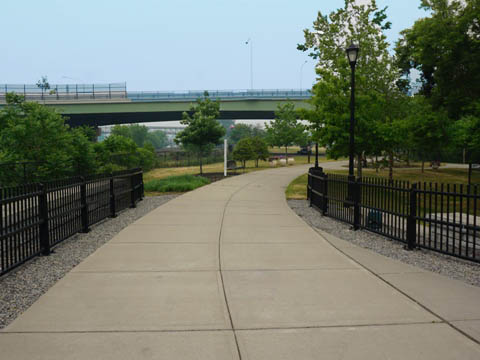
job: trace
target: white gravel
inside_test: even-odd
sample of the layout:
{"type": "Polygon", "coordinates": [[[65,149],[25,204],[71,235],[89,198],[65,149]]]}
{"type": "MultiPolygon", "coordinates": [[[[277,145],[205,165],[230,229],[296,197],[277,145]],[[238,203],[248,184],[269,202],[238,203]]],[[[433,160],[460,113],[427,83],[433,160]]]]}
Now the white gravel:
{"type": "Polygon", "coordinates": [[[360,247],[368,249],[380,254],[420,268],[444,275],[464,282],[476,286],[480,286],[480,264],[471,262],[423,249],[408,251],[404,249],[404,244],[365,230],[353,231],[350,225],[341,222],[328,217],[324,217],[316,210],[308,206],[307,200],[288,200],[289,206],[312,227],[320,229],[333,235],[341,239],[351,242],[360,247]]]}
{"type": "Polygon", "coordinates": [[[43,294],[74,267],[101,246],[111,239],[124,228],[149,212],[177,196],[178,195],[166,195],[162,196],[148,197],[138,203],[136,209],[128,209],[118,214],[116,218],[106,220],[91,227],[91,232],[84,234],[76,234],[53,248],[54,252],[49,256],[39,256],[22,265],[15,270],[0,277],[0,329],[6,326],[30,306],[43,294]]]}

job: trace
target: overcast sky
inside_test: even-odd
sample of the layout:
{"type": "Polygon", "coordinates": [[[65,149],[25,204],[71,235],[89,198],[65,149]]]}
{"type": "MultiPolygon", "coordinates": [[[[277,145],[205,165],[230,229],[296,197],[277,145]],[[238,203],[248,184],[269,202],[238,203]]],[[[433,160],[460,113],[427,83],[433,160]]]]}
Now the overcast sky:
{"type": "MultiPolygon", "coordinates": [[[[2,1],[0,16],[3,37],[0,43],[0,83],[35,83],[43,75],[47,75],[50,83],[92,83],[127,82],[128,90],[192,90],[215,89],[245,89],[250,87],[250,47],[244,43],[250,37],[253,42],[253,57],[254,89],[300,88],[300,67],[305,60],[310,61],[303,67],[302,82],[304,87],[310,87],[314,80],[314,63],[303,53],[296,50],[296,45],[303,40],[303,28],[310,28],[318,10],[327,13],[343,5],[343,0],[201,0],[40,0],[2,1]]],[[[401,29],[411,26],[416,19],[425,13],[417,8],[421,0],[378,0],[379,6],[389,6],[388,15],[394,26],[387,34],[393,42],[401,29]]]]}

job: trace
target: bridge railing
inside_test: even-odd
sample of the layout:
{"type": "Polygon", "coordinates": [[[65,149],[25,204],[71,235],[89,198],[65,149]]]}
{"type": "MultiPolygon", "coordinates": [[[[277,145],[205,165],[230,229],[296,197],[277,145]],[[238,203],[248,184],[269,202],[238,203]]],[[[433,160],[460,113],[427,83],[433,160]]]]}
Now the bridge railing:
{"type": "MultiPolygon", "coordinates": [[[[37,85],[27,84],[20,85],[10,84],[0,84],[0,102],[5,102],[7,93],[12,92],[24,96],[27,101],[77,101],[119,99],[127,99],[134,102],[165,101],[194,101],[199,98],[203,98],[205,91],[127,91],[126,83],[113,83],[109,84],[70,84],[50,85],[47,89],[37,85]]],[[[286,99],[299,100],[308,99],[312,96],[310,90],[290,89],[260,89],[256,90],[208,90],[209,95],[212,99],[229,100],[260,99],[286,99]]]]}
{"type": "MultiPolygon", "coordinates": [[[[311,98],[311,94],[310,90],[281,89],[273,89],[267,90],[262,89],[258,90],[208,90],[209,98],[216,99],[236,100],[243,99],[283,99],[287,98],[292,99],[306,99],[311,98]]],[[[128,98],[133,101],[157,101],[161,100],[170,101],[175,101],[194,100],[204,97],[204,91],[187,91],[183,92],[179,91],[128,91],[128,98]]]]}
{"type": "Polygon", "coordinates": [[[6,98],[6,94],[12,92],[23,96],[27,101],[40,101],[77,100],[113,99],[125,99],[127,95],[126,83],[112,83],[108,84],[51,84],[46,89],[34,84],[0,84],[0,102],[5,102],[6,98]]]}

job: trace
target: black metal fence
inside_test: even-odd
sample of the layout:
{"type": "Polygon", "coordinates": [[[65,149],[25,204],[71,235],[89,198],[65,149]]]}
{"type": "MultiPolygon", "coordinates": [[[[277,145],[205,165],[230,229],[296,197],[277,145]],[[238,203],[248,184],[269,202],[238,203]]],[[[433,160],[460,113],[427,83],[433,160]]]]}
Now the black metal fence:
{"type": "Polygon", "coordinates": [[[480,194],[478,185],[424,183],[411,183],[404,181],[370,178],[357,179],[350,183],[347,176],[324,173],[319,169],[312,168],[308,175],[307,196],[311,205],[323,214],[350,224],[356,229],[366,229],[404,243],[410,249],[420,247],[474,261],[480,263],[480,194]]]}
{"type": "Polygon", "coordinates": [[[126,83],[111,83],[109,84],[68,84],[50,85],[46,88],[33,84],[0,84],[0,102],[5,101],[7,93],[13,92],[19,95],[24,96],[25,100],[31,101],[83,100],[106,99],[127,99],[127,92],[126,83]]]}
{"type": "Polygon", "coordinates": [[[35,256],[40,254],[49,255],[52,247],[78,232],[88,232],[90,226],[108,217],[115,217],[118,212],[129,207],[134,207],[143,197],[143,174],[141,169],[133,169],[112,174],[85,178],[80,177],[40,184],[31,184],[5,188],[0,188],[0,276],[35,256]]]}

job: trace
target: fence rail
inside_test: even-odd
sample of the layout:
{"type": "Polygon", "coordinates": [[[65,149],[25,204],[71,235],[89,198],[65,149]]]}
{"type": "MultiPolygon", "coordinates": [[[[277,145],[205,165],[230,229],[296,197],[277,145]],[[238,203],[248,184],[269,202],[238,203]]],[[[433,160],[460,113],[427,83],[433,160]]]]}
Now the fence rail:
{"type": "Polygon", "coordinates": [[[12,92],[22,96],[29,101],[55,101],[80,100],[123,99],[127,98],[127,92],[126,83],[112,83],[108,84],[68,84],[50,85],[47,89],[34,84],[0,84],[0,102],[6,101],[6,94],[12,92]]]}
{"type": "Polygon", "coordinates": [[[0,188],[0,275],[4,274],[30,259],[40,254],[49,255],[52,247],[73,235],[79,232],[88,232],[90,226],[108,217],[115,217],[118,212],[128,207],[134,207],[143,197],[143,174],[140,168],[107,175],[101,175],[88,178],[80,177],[40,184],[30,184],[6,188],[0,188]]]}
{"type": "Polygon", "coordinates": [[[365,229],[404,243],[409,249],[424,248],[480,263],[480,193],[477,185],[422,183],[411,183],[404,181],[370,178],[360,178],[350,183],[347,176],[322,173],[321,168],[311,168],[308,175],[307,196],[311,205],[323,214],[350,224],[356,229],[365,229]]]}
{"type": "MultiPolygon", "coordinates": [[[[0,84],[0,102],[5,102],[6,98],[6,94],[12,92],[23,96],[28,101],[78,101],[116,99],[124,99],[134,102],[167,101],[193,101],[204,97],[204,90],[184,91],[127,91],[126,83],[111,83],[109,84],[52,84],[47,88],[34,84],[0,84]]],[[[307,89],[249,89],[247,90],[208,90],[209,96],[214,99],[231,100],[268,99],[284,99],[301,100],[311,98],[311,91],[307,89]]]]}

